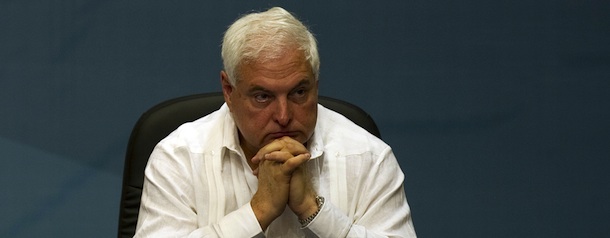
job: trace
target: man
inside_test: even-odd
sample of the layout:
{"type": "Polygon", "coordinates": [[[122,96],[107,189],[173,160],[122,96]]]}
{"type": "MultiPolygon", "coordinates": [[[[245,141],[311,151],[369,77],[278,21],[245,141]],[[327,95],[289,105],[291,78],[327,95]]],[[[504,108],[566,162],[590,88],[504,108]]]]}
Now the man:
{"type": "Polygon", "coordinates": [[[159,143],[151,155],[146,171],[136,237],[253,237],[257,236],[278,237],[384,237],[388,236],[415,237],[409,209],[403,189],[403,175],[389,146],[342,116],[317,104],[319,60],[315,38],[303,24],[284,9],[272,8],[265,12],[249,14],[237,20],[225,33],[222,48],[224,69],[221,73],[221,84],[226,103],[217,111],[196,121],[183,125],[159,143]]]}

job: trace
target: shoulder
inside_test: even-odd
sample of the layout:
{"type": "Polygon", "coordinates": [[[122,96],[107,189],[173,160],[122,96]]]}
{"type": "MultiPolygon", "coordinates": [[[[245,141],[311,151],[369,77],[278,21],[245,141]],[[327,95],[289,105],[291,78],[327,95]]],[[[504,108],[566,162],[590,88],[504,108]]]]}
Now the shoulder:
{"type": "Polygon", "coordinates": [[[383,153],[384,150],[390,150],[390,147],[382,140],[356,124],[344,116],[320,105],[318,109],[318,123],[316,127],[315,133],[319,133],[317,139],[321,139],[326,149],[339,150],[343,153],[354,154],[371,153],[378,154],[383,153]]]}
{"type": "Polygon", "coordinates": [[[203,150],[203,145],[210,145],[211,139],[222,135],[223,130],[226,117],[229,116],[228,110],[224,104],[220,109],[194,121],[185,123],[181,125],[175,130],[162,140],[159,142],[158,146],[166,148],[187,148],[190,150],[203,150]]]}

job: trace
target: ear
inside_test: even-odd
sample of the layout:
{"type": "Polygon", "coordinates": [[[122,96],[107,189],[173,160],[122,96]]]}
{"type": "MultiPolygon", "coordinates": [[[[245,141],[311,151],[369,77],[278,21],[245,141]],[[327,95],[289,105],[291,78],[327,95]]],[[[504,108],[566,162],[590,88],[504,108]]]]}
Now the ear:
{"type": "Polygon", "coordinates": [[[229,107],[230,108],[232,108],[231,97],[232,91],[233,93],[234,88],[229,81],[229,78],[225,71],[221,71],[220,73],[221,79],[221,83],[223,95],[225,101],[229,107]]]}
{"type": "Polygon", "coordinates": [[[318,97],[319,91],[319,80],[315,80],[314,90],[315,90],[316,97],[318,97]]]}
{"type": "Polygon", "coordinates": [[[319,80],[316,80],[315,83],[315,92],[316,102],[319,103],[319,80]]]}

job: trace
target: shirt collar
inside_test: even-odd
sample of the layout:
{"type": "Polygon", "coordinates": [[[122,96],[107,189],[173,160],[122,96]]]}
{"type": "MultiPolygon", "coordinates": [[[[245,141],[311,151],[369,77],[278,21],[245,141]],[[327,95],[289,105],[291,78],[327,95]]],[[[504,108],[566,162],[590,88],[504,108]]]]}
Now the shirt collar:
{"type": "Polygon", "coordinates": [[[222,150],[229,150],[234,152],[243,156],[242,150],[239,144],[239,140],[238,131],[235,123],[230,112],[225,102],[220,110],[225,110],[224,117],[223,131],[222,150]]]}
{"type": "Polygon", "coordinates": [[[308,149],[311,154],[311,159],[315,159],[321,157],[324,152],[325,145],[324,144],[324,132],[323,128],[324,124],[324,117],[320,114],[324,114],[324,109],[325,109],[322,105],[318,104],[317,112],[316,125],[313,134],[308,143],[308,149]]]}
{"type": "Polygon", "coordinates": [[[319,130],[317,124],[313,134],[308,143],[308,149],[311,155],[311,159],[315,159],[319,157],[323,154],[323,148],[324,148],[323,144],[323,140],[321,134],[323,133],[315,133],[319,130]]]}

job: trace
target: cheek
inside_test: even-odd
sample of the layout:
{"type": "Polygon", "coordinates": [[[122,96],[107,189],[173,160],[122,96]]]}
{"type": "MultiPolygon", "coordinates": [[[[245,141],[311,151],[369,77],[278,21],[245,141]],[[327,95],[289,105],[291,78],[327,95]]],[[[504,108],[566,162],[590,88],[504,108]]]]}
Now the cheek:
{"type": "Polygon", "coordinates": [[[242,104],[234,103],[232,108],[231,108],[233,116],[233,120],[234,119],[237,126],[242,133],[249,134],[251,125],[253,123],[252,120],[250,113],[242,104]]]}
{"type": "Polygon", "coordinates": [[[240,117],[240,122],[242,129],[247,130],[247,133],[251,134],[250,136],[258,134],[263,133],[265,128],[269,122],[271,117],[271,113],[267,110],[258,110],[246,107],[242,108],[241,109],[239,117],[240,117]]]}
{"type": "Polygon", "coordinates": [[[307,127],[307,129],[312,130],[316,123],[317,117],[317,103],[314,102],[306,105],[300,110],[299,111],[300,113],[299,118],[301,118],[303,126],[307,127]]]}

